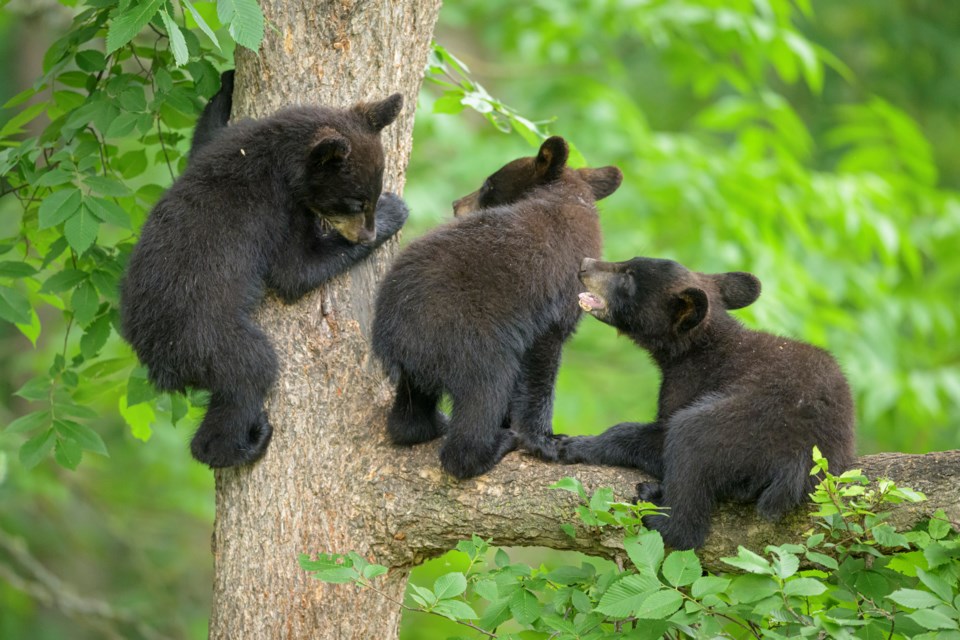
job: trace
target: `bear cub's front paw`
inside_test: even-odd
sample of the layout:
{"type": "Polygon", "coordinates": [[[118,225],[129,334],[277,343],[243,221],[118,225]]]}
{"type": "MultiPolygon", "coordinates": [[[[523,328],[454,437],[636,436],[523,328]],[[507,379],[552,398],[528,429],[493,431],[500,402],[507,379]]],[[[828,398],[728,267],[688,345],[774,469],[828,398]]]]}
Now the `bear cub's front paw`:
{"type": "Polygon", "coordinates": [[[557,458],[560,462],[567,463],[582,463],[591,461],[592,442],[594,437],[590,436],[571,436],[557,435],[557,458]]]}
{"type": "Polygon", "coordinates": [[[565,436],[559,435],[540,435],[535,437],[527,436],[522,433],[519,434],[520,444],[520,448],[526,452],[536,457],[549,462],[555,462],[559,460],[559,451],[560,443],[565,436]]]}
{"type": "Polygon", "coordinates": [[[405,202],[396,194],[389,192],[383,192],[377,204],[376,213],[376,226],[378,238],[385,240],[401,229],[408,217],[409,210],[405,202]]]}

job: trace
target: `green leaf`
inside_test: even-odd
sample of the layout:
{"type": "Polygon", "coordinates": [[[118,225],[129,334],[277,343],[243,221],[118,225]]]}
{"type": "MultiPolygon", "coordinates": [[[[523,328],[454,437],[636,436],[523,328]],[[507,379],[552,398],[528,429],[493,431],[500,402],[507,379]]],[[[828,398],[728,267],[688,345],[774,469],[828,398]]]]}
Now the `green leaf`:
{"type": "Polygon", "coordinates": [[[375,564],[369,564],[363,568],[361,573],[368,581],[387,573],[388,572],[388,568],[384,566],[375,564]]]}
{"type": "Polygon", "coordinates": [[[156,390],[146,377],[145,371],[141,368],[133,370],[128,381],[127,392],[128,406],[133,406],[154,399],[158,394],[156,390]]]}
{"type": "Polygon", "coordinates": [[[703,572],[700,562],[695,552],[691,550],[686,550],[682,551],[675,551],[669,554],[663,563],[662,569],[663,575],[671,585],[677,587],[689,585],[699,578],[703,572]]]}
{"type": "Polygon", "coordinates": [[[74,318],[81,326],[85,326],[91,322],[95,316],[99,306],[100,300],[96,290],[90,281],[88,280],[83,282],[75,289],[71,299],[71,307],[74,313],[74,318]]]}
{"type": "Polygon", "coordinates": [[[433,590],[437,598],[441,600],[458,596],[466,590],[467,584],[465,576],[458,571],[453,573],[445,574],[438,577],[434,584],[433,590]]]}
{"type": "Polygon", "coordinates": [[[229,24],[229,31],[236,43],[255,52],[258,50],[264,35],[264,18],[259,5],[256,0],[217,0],[217,11],[220,21],[225,25],[229,24]]]}
{"type": "Polygon", "coordinates": [[[816,552],[808,551],[806,554],[806,558],[811,561],[833,570],[838,570],[838,564],[836,560],[830,556],[816,552]]]}
{"type": "Polygon", "coordinates": [[[44,282],[39,291],[41,293],[57,293],[74,287],[85,280],[89,276],[85,272],[69,268],[53,275],[44,282]]]}
{"type": "Polygon", "coordinates": [[[929,544],[924,550],[924,556],[931,570],[942,565],[948,564],[953,560],[960,558],[960,550],[955,547],[946,547],[941,542],[935,541],[929,544]]]}
{"type": "Polygon", "coordinates": [[[120,412],[124,419],[130,427],[132,435],[136,438],[145,442],[149,440],[152,434],[151,424],[155,419],[155,413],[152,407],[148,404],[142,403],[132,407],[127,407],[127,397],[124,395],[119,398],[118,407],[120,412]]]}
{"type": "Polygon", "coordinates": [[[47,398],[52,384],[51,378],[47,376],[42,375],[30,379],[13,394],[28,400],[35,401],[47,398]]]}
{"type": "Polygon", "coordinates": [[[89,197],[84,200],[83,204],[88,210],[92,214],[101,221],[111,225],[126,229],[131,229],[131,223],[128,215],[123,209],[113,202],[99,197],[89,197]]]}
{"type": "Polygon", "coordinates": [[[14,420],[5,427],[4,431],[7,435],[32,431],[41,426],[45,426],[49,425],[50,419],[50,411],[37,411],[29,413],[14,420]]]}
{"type": "Polygon", "coordinates": [[[589,508],[595,512],[605,512],[609,510],[610,504],[614,501],[612,488],[607,487],[601,487],[594,492],[589,501],[589,508]]]}
{"type": "Polygon", "coordinates": [[[114,12],[108,24],[108,31],[106,41],[106,53],[110,54],[130,42],[149,22],[163,5],[166,0],[143,0],[127,5],[126,10],[114,12]]]}
{"type": "Polygon", "coordinates": [[[474,620],[479,617],[474,610],[465,602],[458,600],[441,600],[433,609],[433,611],[454,620],[474,620]]]}
{"type": "Polygon", "coordinates": [[[514,619],[521,624],[530,625],[540,617],[541,607],[537,598],[525,588],[519,588],[513,595],[510,600],[510,610],[514,619]]]}
{"type": "Polygon", "coordinates": [[[130,84],[121,91],[119,98],[120,107],[130,112],[143,112],[147,107],[146,99],[143,87],[138,84],[130,84]]]}
{"type": "Polygon", "coordinates": [[[786,596],[814,596],[822,594],[826,590],[827,586],[815,579],[811,578],[795,578],[786,582],[784,586],[783,591],[786,596]]]}
{"type": "Polygon", "coordinates": [[[76,187],[69,187],[54,192],[47,196],[40,205],[38,213],[38,228],[43,229],[55,226],[75,215],[80,210],[82,199],[81,192],[76,187]]]}
{"type": "MultiPolygon", "coordinates": [[[[924,585],[941,598],[944,602],[949,603],[955,595],[954,590],[946,580],[935,574],[927,571],[917,566],[916,572],[918,577],[924,585]]],[[[953,578],[954,583],[957,578],[953,578]]]]}
{"type": "MultiPolygon", "coordinates": [[[[938,540],[945,538],[951,532],[952,527],[943,509],[937,509],[931,518],[928,524],[928,531],[931,538],[938,540]]],[[[0,273],[2,273],[2,265],[5,263],[0,263],[0,273]]]]}
{"type": "Polygon", "coordinates": [[[694,598],[701,598],[707,595],[721,593],[725,592],[730,585],[731,579],[709,575],[700,577],[692,583],[691,594],[694,598]]]}
{"type": "Polygon", "coordinates": [[[43,172],[40,177],[35,183],[38,186],[49,187],[58,186],[72,182],[74,178],[74,174],[59,168],[52,168],[43,172]]]}
{"type": "Polygon", "coordinates": [[[57,463],[66,468],[71,470],[75,470],[79,464],[82,458],[82,448],[75,442],[70,440],[60,439],[56,441],[54,456],[57,463]]]}
{"type": "Polygon", "coordinates": [[[558,489],[568,491],[577,494],[582,500],[586,500],[586,493],[581,482],[577,479],[572,477],[565,477],[552,484],[549,488],[554,489],[558,489]]]}
{"type": "Polygon", "coordinates": [[[485,629],[494,629],[510,618],[510,607],[511,597],[506,597],[493,601],[486,607],[479,619],[478,624],[485,629]]]}
{"type": "Polygon", "coordinates": [[[434,101],[433,108],[433,113],[448,114],[454,115],[463,111],[465,107],[462,101],[463,93],[461,90],[454,90],[443,93],[443,95],[434,101]]]}
{"type": "Polygon", "coordinates": [[[106,446],[101,437],[94,430],[87,426],[70,420],[62,419],[55,419],[54,426],[61,437],[72,440],[84,449],[105,456],[109,456],[106,446]]]}
{"type": "Polygon", "coordinates": [[[97,237],[100,223],[98,219],[86,208],[81,208],[78,214],[67,220],[64,226],[64,234],[71,247],[78,253],[83,253],[93,244],[97,237]]]}
{"type": "Polygon", "coordinates": [[[612,617],[625,618],[633,615],[639,608],[645,599],[660,588],[661,584],[658,579],[650,575],[628,574],[610,586],[603,595],[596,607],[596,611],[612,617]]]}
{"type": "Polygon", "coordinates": [[[892,526],[885,523],[872,527],[871,532],[874,538],[880,545],[891,548],[898,547],[909,548],[909,543],[905,536],[896,532],[892,526]]]}
{"type": "Polygon", "coordinates": [[[30,469],[40,462],[43,458],[47,456],[52,449],[56,441],[55,431],[50,428],[30,439],[22,445],[19,451],[19,459],[21,463],[25,468],[30,469]]]}
{"type": "Polygon", "coordinates": [[[435,605],[437,601],[436,597],[431,590],[412,583],[408,584],[410,590],[409,594],[419,605],[425,608],[429,608],[435,605]]]}
{"type": "Polygon", "coordinates": [[[920,609],[906,616],[926,629],[934,630],[947,629],[958,629],[958,623],[956,618],[952,618],[939,611],[930,609],[920,609]]]}
{"type": "Polygon", "coordinates": [[[723,562],[751,573],[760,574],[772,574],[773,571],[769,561],[755,553],[739,545],[737,557],[720,558],[723,562]]]}
{"type": "Polygon", "coordinates": [[[24,295],[15,289],[4,286],[0,286],[0,318],[12,323],[25,324],[29,324],[32,320],[30,303],[24,295]]]}
{"type": "Polygon", "coordinates": [[[902,588],[891,593],[887,597],[902,606],[913,608],[927,608],[942,604],[942,601],[932,593],[915,589],[902,588]]]}
{"type": "Polygon", "coordinates": [[[642,603],[635,615],[639,618],[654,619],[663,619],[669,616],[679,609],[683,602],[683,598],[681,594],[674,590],[665,589],[649,595],[642,603]]]}
{"type": "Polygon", "coordinates": [[[35,309],[31,308],[30,311],[31,321],[28,323],[15,323],[15,325],[20,332],[36,347],[36,343],[41,331],[41,326],[38,314],[37,314],[35,309]]]}
{"type": "Polygon", "coordinates": [[[76,63],[79,68],[89,73],[96,73],[106,68],[106,59],[102,52],[92,49],[80,51],[76,54],[76,63]]]}
{"type": "Polygon", "coordinates": [[[189,0],[181,0],[182,3],[190,13],[200,29],[212,42],[215,48],[219,50],[220,46],[218,41],[214,32],[189,0]]]}
{"type": "Polygon", "coordinates": [[[647,531],[638,535],[633,539],[624,539],[624,547],[633,564],[639,569],[648,569],[655,573],[659,568],[660,564],[664,557],[664,544],[660,533],[656,531],[647,531]]]}
{"type": "Polygon", "coordinates": [[[189,55],[185,39],[178,26],[165,9],[161,9],[160,15],[168,35],[171,50],[173,54],[176,66],[183,66],[188,61],[189,55]]]}
{"type": "Polygon", "coordinates": [[[23,133],[23,126],[30,122],[42,113],[48,108],[48,103],[42,101],[29,106],[12,117],[0,128],[0,139],[23,133]]]}
{"type": "Polygon", "coordinates": [[[86,328],[80,342],[81,353],[85,359],[92,359],[103,347],[106,343],[111,331],[110,319],[108,315],[102,315],[89,325],[86,328]]]}
{"type": "Polygon", "coordinates": [[[140,116],[135,113],[122,113],[112,120],[104,132],[104,136],[109,139],[124,138],[133,132],[139,122],[140,116]]]}
{"type": "Polygon", "coordinates": [[[34,275],[37,271],[33,266],[21,261],[0,261],[0,277],[17,278],[22,278],[34,275]]]}
{"type": "Polygon", "coordinates": [[[109,197],[124,197],[130,195],[131,191],[123,182],[117,179],[103,176],[89,176],[83,179],[84,184],[94,191],[109,197]]]}
{"type": "Polygon", "coordinates": [[[497,567],[502,568],[506,566],[511,562],[508,555],[502,548],[498,548],[496,552],[494,557],[494,561],[497,567]]]}
{"type": "Polygon", "coordinates": [[[751,574],[752,575],[742,575],[734,578],[727,593],[735,602],[746,603],[754,602],[773,595],[779,591],[779,585],[772,577],[768,576],[751,574]]]}

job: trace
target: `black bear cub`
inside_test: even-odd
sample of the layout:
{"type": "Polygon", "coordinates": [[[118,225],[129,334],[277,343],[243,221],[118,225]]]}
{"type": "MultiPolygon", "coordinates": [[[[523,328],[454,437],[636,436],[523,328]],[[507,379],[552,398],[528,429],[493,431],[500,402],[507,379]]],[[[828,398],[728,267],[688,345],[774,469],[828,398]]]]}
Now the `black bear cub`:
{"type": "Polygon", "coordinates": [[[230,106],[224,91],[212,100],[200,121],[188,167],[152,209],[132,254],[121,287],[121,331],[146,367],[151,381],[161,391],[183,391],[187,386],[211,391],[209,408],[190,445],[194,458],[215,468],[250,463],[264,454],[273,431],[263,410],[264,397],[276,379],[278,363],[274,348],[250,317],[268,288],[290,303],[350,267],[399,230],[407,216],[406,206],[395,194],[381,193],[384,158],[379,132],[396,118],[403,102],[399,93],[379,102],[357,104],[349,109],[296,106],[259,120],[245,120],[224,127],[230,106]]]}
{"type": "Polygon", "coordinates": [[[446,435],[439,454],[444,470],[461,479],[485,473],[519,443],[542,457],[556,459],[556,444],[552,434],[553,389],[563,342],[573,331],[581,315],[576,296],[580,288],[576,277],[581,259],[601,253],[601,235],[595,203],[618,189],[622,176],[617,168],[577,169],[567,168],[568,146],[562,138],[552,136],[543,143],[536,157],[515,159],[487,178],[480,190],[453,203],[457,219],[414,241],[403,251],[383,281],[377,296],[372,349],[398,383],[395,403],[388,417],[388,435],[395,444],[413,445],[446,435]],[[450,422],[436,407],[444,391],[450,394],[453,406],[450,422]]]}
{"type": "Polygon", "coordinates": [[[752,304],[760,294],[760,281],[751,274],[739,272],[711,275],[692,272],[674,261],[639,258],[615,264],[584,259],[579,276],[587,290],[579,295],[581,305],[587,312],[625,334],[650,353],[663,374],[655,423],[621,423],[596,436],[564,438],[559,447],[562,461],[637,467],[662,482],[638,484],[639,498],[670,508],[667,515],[648,516],[646,525],[659,531],[670,546],[682,549],[702,547],[709,530],[712,509],[719,500],[756,501],[760,516],[776,520],[803,501],[817,480],[809,475],[814,444],[828,459],[834,472],[846,470],[854,458],[854,412],[850,389],[837,363],[827,351],[796,341],[747,329],[726,312],[752,304]]]}

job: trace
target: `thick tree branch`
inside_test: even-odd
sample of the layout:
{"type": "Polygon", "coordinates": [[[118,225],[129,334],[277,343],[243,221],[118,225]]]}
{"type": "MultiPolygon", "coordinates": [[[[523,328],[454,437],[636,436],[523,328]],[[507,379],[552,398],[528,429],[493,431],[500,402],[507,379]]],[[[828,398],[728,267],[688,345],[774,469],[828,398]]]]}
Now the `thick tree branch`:
{"type": "MultiPolygon", "coordinates": [[[[550,485],[566,475],[579,478],[589,492],[603,486],[610,486],[618,499],[630,500],[636,483],[649,478],[632,470],[582,465],[549,465],[519,453],[510,454],[488,475],[462,483],[440,472],[435,444],[408,450],[397,449],[381,458],[388,463],[376,471],[383,497],[382,520],[377,523],[379,543],[373,548],[384,556],[378,560],[396,566],[413,564],[454,547],[457,541],[474,533],[504,546],[537,545],[614,557],[621,548],[618,534],[608,533],[598,534],[578,525],[575,540],[559,530],[560,523],[575,523],[577,497],[569,492],[549,489],[550,485]]],[[[888,477],[900,484],[926,493],[928,502],[891,505],[893,525],[905,529],[942,507],[953,522],[960,527],[960,450],[917,455],[887,453],[860,458],[858,465],[870,479],[888,477]]],[[[725,505],[716,511],[708,544],[698,553],[707,568],[722,569],[719,557],[734,555],[739,544],[761,552],[765,545],[799,541],[812,524],[802,509],[775,525],[758,518],[752,505],[725,505]]]]}

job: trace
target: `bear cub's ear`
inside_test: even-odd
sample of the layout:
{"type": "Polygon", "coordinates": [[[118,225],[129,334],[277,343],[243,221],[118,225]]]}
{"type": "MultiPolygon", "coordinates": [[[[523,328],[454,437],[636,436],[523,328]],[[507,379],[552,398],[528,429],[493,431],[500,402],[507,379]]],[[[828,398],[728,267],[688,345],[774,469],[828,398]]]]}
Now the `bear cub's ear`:
{"type": "Polygon", "coordinates": [[[678,294],[674,300],[675,307],[673,318],[673,326],[677,334],[685,333],[695,328],[706,318],[709,308],[708,296],[704,290],[694,287],[690,287],[678,294]]]}
{"type": "Polygon", "coordinates": [[[560,177],[566,164],[569,154],[569,147],[565,140],[558,136],[553,136],[543,142],[535,159],[535,173],[538,178],[550,181],[560,177]]]}
{"type": "Polygon", "coordinates": [[[748,306],[757,300],[761,292],[761,284],[758,278],[750,273],[742,272],[731,272],[712,276],[717,285],[726,309],[738,309],[748,306]]]}
{"type": "Polygon", "coordinates": [[[623,176],[621,170],[613,166],[598,168],[583,168],[576,170],[581,178],[585,180],[593,192],[595,200],[600,200],[607,197],[616,191],[622,183],[623,176]]]}
{"type": "Polygon", "coordinates": [[[351,145],[348,139],[332,128],[324,127],[318,133],[317,139],[309,154],[309,162],[310,166],[320,167],[328,163],[341,161],[347,158],[351,151],[351,145]]]}
{"type": "Polygon", "coordinates": [[[397,93],[381,101],[369,103],[359,103],[352,108],[369,126],[373,132],[379,132],[394,121],[399,114],[403,104],[403,98],[401,94],[397,93]]]}

